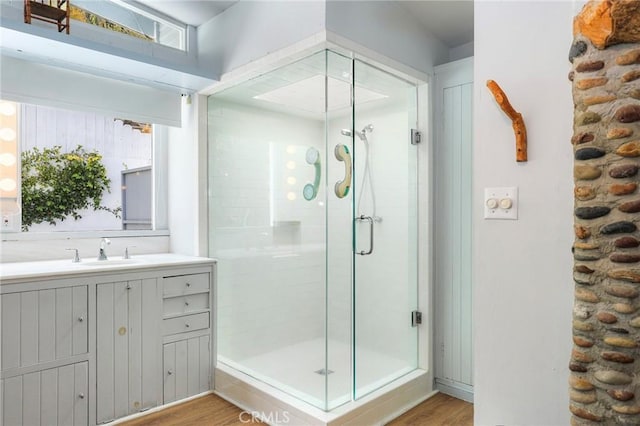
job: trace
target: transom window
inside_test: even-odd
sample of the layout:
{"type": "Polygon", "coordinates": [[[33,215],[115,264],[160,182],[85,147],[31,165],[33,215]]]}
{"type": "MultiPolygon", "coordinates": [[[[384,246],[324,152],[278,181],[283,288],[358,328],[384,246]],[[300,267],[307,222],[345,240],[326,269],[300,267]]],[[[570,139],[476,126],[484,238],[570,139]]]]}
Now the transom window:
{"type": "Polygon", "coordinates": [[[186,25],[154,12],[121,0],[106,0],[102,1],[88,0],[74,0],[71,7],[70,18],[105,28],[131,36],[147,40],[180,50],[186,50],[186,25]]]}

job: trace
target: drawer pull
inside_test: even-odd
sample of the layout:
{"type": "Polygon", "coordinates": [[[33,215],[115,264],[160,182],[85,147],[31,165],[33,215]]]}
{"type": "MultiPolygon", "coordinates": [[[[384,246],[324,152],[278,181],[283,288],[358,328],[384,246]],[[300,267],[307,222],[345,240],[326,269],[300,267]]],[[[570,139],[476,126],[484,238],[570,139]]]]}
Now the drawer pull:
{"type": "Polygon", "coordinates": [[[191,285],[190,281],[189,283],[188,281],[186,284],[186,287],[190,287],[191,285]]]}
{"type": "Polygon", "coordinates": [[[187,300],[185,303],[185,306],[189,306],[189,302],[187,300]]]}
{"type": "Polygon", "coordinates": [[[173,371],[172,370],[168,370],[167,373],[169,375],[173,375],[173,371]]]}
{"type": "Polygon", "coordinates": [[[189,323],[185,323],[185,327],[188,328],[190,327],[190,324],[189,323]]]}
{"type": "Polygon", "coordinates": [[[84,399],[85,397],[84,393],[80,393],[78,396],[79,399],[84,399]]]}
{"type": "Polygon", "coordinates": [[[78,322],[82,322],[84,321],[84,317],[83,316],[79,316],[81,317],[78,317],[78,322]]]}

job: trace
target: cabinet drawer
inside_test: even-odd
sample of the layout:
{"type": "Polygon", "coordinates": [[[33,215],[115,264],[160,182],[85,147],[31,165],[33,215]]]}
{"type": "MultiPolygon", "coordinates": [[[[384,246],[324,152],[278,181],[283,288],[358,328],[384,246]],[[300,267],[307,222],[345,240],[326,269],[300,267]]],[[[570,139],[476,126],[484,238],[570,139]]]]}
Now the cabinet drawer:
{"type": "Polygon", "coordinates": [[[182,296],[167,298],[163,300],[163,316],[167,317],[191,313],[194,312],[209,309],[209,293],[200,293],[198,294],[186,295],[182,296]]]}
{"type": "Polygon", "coordinates": [[[163,293],[164,297],[176,296],[186,294],[201,292],[209,290],[209,274],[203,273],[205,274],[198,274],[186,275],[171,277],[167,277],[163,279],[163,293]]]}
{"type": "Polygon", "coordinates": [[[202,329],[209,328],[209,312],[205,312],[200,314],[188,315],[174,318],[164,319],[163,322],[163,334],[167,335],[191,331],[202,329]]]}

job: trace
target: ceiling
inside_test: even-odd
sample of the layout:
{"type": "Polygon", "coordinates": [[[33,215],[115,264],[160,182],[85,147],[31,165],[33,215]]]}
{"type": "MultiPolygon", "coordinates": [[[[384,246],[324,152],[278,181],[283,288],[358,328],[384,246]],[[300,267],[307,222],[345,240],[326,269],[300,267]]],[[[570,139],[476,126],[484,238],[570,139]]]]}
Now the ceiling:
{"type": "Polygon", "coordinates": [[[428,31],[446,44],[450,48],[458,46],[473,41],[474,37],[474,7],[473,0],[420,0],[416,1],[397,1],[404,7],[410,11],[413,16],[419,20],[428,31]]]}
{"type": "MultiPolygon", "coordinates": [[[[473,0],[394,0],[408,11],[423,24],[425,28],[449,47],[455,47],[473,41],[473,0]]],[[[237,0],[138,0],[138,2],[159,11],[180,21],[197,27],[233,5],[237,0]]]]}

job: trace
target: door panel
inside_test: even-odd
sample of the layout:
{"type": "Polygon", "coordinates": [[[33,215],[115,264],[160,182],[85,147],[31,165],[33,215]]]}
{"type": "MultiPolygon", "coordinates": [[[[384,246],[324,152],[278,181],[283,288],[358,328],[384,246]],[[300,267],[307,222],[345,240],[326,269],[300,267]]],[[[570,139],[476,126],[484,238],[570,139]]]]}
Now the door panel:
{"type": "Polygon", "coordinates": [[[160,292],[157,279],[147,279],[97,285],[97,419],[99,423],[157,406],[161,400],[158,374],[160,366],[160,333],[156,321],[161,317],[160,292]]]}
{"type": "Polygon", "coordinates": [[[354,398],[359,398],[417,367],[417,328],[411,326],[411,312],[417,308],[417,146],[410,144],[410,130],[417,126],[417,90],[416,86],[364,63],[355,60],[354,73],[354,198],[353,202],[354,234],[354,398]]]}
{"type": "Polygon", "coordinates": [[[12,377],[2,380],[2,402],[1,423],[8,426],[13,425],[40,425],[63,426],[84,425],[88,424],[88,361],[77,363],[12,377]]]}
{"type": "Polygon", "coordinates": [[[434,151],[435,204],[439,207],[434,213],[434,220],[437,225],[434,231],[434,245],[438,248],[434,256],[434,299],[435,303],[434,344],[434,375],[437,389],[466,400],[473,400],[472,314],[471,240],[472,236],[472,148],[473,63],[468,59],[454,64],[449,64],[436,69],[435,102],[440,120],[437,124],[434,151]]]}

